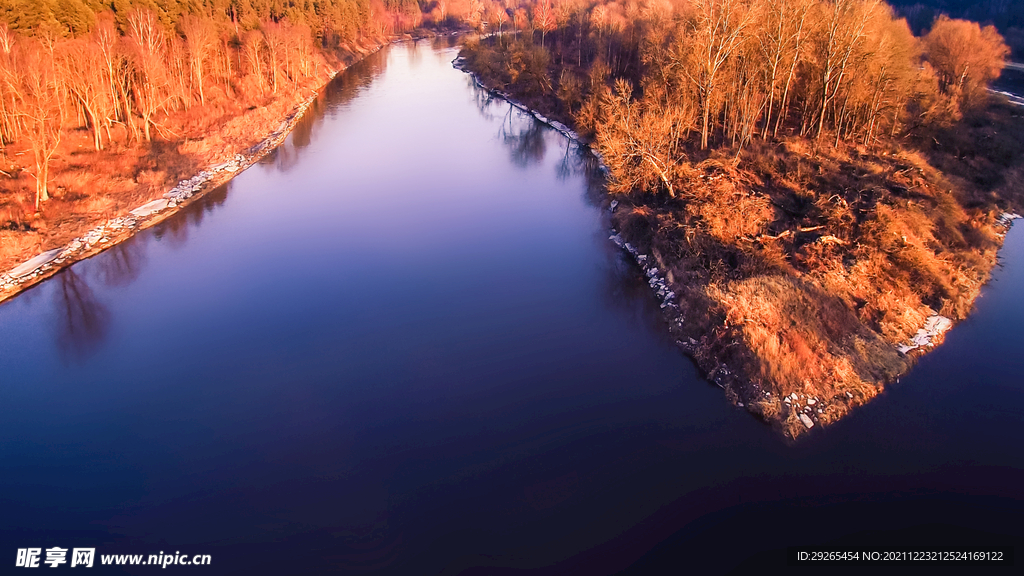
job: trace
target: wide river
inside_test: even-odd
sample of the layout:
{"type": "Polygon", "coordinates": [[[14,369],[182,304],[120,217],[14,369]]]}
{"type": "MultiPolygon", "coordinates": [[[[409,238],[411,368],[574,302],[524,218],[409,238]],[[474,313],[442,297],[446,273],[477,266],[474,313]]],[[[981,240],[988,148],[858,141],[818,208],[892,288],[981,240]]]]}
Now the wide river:
{"type": "MultiPolygon", "coordinates": [[[[445,41],[393,45],[338,76],[281,149],[164,223],[64,272],[0,307],[0,566],[12,568],[17,547],[94,547],[101,554],[210,554],[212,567],[167,569],[199,574],[587,574],[710,573],[784,563],[786,547],[807,544],[1017,544],[1024,540],[1024,234],[1014,229],[974,313],[899,383],[843,421],[791,444],[726,399],[669,340],[639,272],[608,239],[609,224],[593,162],[565,138],[476,89],[470,78],[450,65],[458,50],[445,41]]],[[[152,575],[154,566],[124,569],[152,575]]]]}

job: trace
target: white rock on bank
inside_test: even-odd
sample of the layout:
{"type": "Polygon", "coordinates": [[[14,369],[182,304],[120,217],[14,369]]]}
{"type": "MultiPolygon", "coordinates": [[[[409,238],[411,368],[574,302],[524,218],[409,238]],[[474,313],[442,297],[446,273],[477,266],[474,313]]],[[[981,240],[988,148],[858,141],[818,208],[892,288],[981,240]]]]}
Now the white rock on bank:
{"type": "Polygon", "coordinates": [[[83,243],[87,246],[97,243],[103,236],[105,227],[101,225],[91,230],[84,235],[82,239],[83,243]]]}
{"type": "Polygon", "coordinates": [[[13,278],[19,278],[28,275],[57,258],[62,252],[63,248],[57,248],[41,253],[29,260],[11,270],[8,275],[13,278]]]}
{"type": "Polygon", "coordinates": [[[130,214],[136,217],[145,217],[165,209],[169,206],[170,202],[168,199],[158,199],[147,203],[131,211],[130,214]]]}
{"type": "Polygon", "coordinates": [[[910,343],[898,346],[897,349],[900,353],[905,354],[912,350],[928,346],[933,346],[933,339],[942,334],[952,326],[952,322],[949,318],[939,315],[934,315],[927,318],[924,325],[911,339],[910,343]]]}

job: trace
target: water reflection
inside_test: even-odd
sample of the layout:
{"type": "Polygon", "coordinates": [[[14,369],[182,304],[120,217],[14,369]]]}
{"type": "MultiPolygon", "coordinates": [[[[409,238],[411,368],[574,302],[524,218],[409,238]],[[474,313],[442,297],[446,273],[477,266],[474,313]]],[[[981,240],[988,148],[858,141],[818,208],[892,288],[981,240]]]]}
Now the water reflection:
{"type": "Polygon", "coordinates": [[[437,55],[437,57],[443,60],[451,60],[444,50],[450,48],[454,48],[460,44],[462,37],[459,35],[442,35],[431,38],[430,42],[433,53],[437,55]]]}
{"type": "Polygon", "coordinates": [[[556,170],[556,175],[559,181],[563,182],[575,175],[579,174],[580,170],[579,168],[580,160],[574,149],[576,147],[571,140],[565,138],[565,146],[564,151],[558,164],[556,170]]]}
{"type": "Polygon", "coordinates": [[[57,288],[54,292],[54,303],[58,318],[56,339],[58,348],[65,361],[83,361],[98,350],[107,335],[110,323],[110,313],[107,307],[98,301],[86,281],[85,276],[70,268],[64,270],[57,275],[57,288]]]}
{"type": "Polygon", "coordinates": [[[589,148],[565,138],[566,146],[564,152],[556,168],[556,175],[559,181],[565,181],[571,178],[582,178],[584,185],[584,201],[591,206],[602,206],[607,199],[606,178],[599,161],[589,148]]]}
{"type": "Polygon", "coordinates": [[[420,45],[422,43],[414,41],[415,42],[409,42],[404,45],[407,47],[407,57],[411,68],[419,68],[422,58],[422,51],[420,45]]]}
{"type": "MultiPolygon", "coordinates": [[[[188,242],[191,233],[200,227],[207,215],[223,207],[235,181],[230,181],[207,192],[174,215],[153,228],[108,249],[102,256],[64,270],[55,278],[54,307],[57,318],[54,337],[62,357],[67,361],[82,362],[97,352],[106,338],[112,318],[110,310],[97,299],[87,280],[91,272],[105,287],[125,288],[139,278],[147,263],[147,244],[152,238],[176,249],[184,247],[188,242]]],[[[283,172],[291,170],[297,163],[302,149],[310,145],[329,111],[354,99],[386,69],[385,49],[352,66],[353,73],[339,74],[314,101],[297,123],[286,142],[260,161],[283,172]]],[[[18,297],[24,303],[31,303],[42,291],[35,288],[18,297]]]]}
{"type": "Polygon", "coordinates": [[[198,229],[202,224],[206,216],[224,206],[233,184],[232,180],[207,192],[174,215],[153,228],[153,237],[159,240],[167,240],[170,246],[174,248],[179,248],[185,245],[193,228],[198,229]]]}
{"type": "MultiPolygon", "coordinates": [[[[311,104],[306,113],[295,124],[289,138],[286,146],[279,146],[275,152],[284,149],[292,151],[297,151],[307,147],[312,141],[314,127],[318,125],[318,120],[322,118],[323,112],[323,103],[322,98],[317,98],[311,104]]],[[[287,171],[290,166],[284,166],[278,165],[279,169],[287,171]]],[[[276,156],[273,152],[270,157],[276,156]]]]}
{"type": "Polygon", "coordinates": [[[508,114],[511,107],[507,102],[502,99],[496,97],[490,92],[480,87],[472,76],[467,74],[465,78],[465,83],[473,99],[473,103],[481,115],[488,120],[494,120],[498,118],[494,110],[504,109],[502,115],[508,114]]]}
{"type": "MultiPolygon", "coordinates": [[[[316,134],[332,111],[347,104],[357,97],[379,77],[387,68],[389,46],[352,65],[343,73],[339,74],[327,84],[317,98],[313,100],[301,118],[297,120],[286,141],[260,160],[260,164],[273,167],[282,172],[290,172],[297,164],[300,158],[299,151],[306,148],[314,142],[316,134]]],[[[415,43],[409,43],[410,53],[415,52],[415,43]]]]}
{"type": "Polygon", "coordinates": [[[505,100],[480,87],[472,77],[467,75],[466,84],[473,98],[474,105],[482,116],[489,120],[503,119],[498,130],[499,139],[509,148],[511,157],[516,165],[523,168],[542,161],[547,151],[546,137],[552,137],[565,148],[556,167],[556,177],[562,182],[574,177],[583,177],[585,182],[585,199],[588,205],[600,207],[606,198],[605,178],[597,158],[588,147],[563,136],[505,100]]]}
{"type": "Polygon", "coordinates": [[[138,235],[109,249],[105,257],[97,260],[98,272],[100,279],[106,287],[123,287],[127,286],[137,279],[146,263],[146,245],[150,235],[138,235]]]}
{"type": "Polygon", "coordinates": [[[511,161],[517,166],[524,169],[541,162],[546,154],[545,126],[529,115],[510,105],[509,110],[499,129],[499,136],[504,144],[509,148],[511,161]]]}

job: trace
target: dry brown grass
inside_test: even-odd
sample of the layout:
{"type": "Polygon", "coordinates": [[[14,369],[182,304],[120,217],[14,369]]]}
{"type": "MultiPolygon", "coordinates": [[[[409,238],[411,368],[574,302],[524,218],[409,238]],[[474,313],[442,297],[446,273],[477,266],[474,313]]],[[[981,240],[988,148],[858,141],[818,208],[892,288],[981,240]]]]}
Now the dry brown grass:
{"type": "Polygon", "coordinates": [[[895,350],[871,331],[865,329],[852,312],[840,299],[828,294],[816,286],[794,277],[777,275],[754,277],[730,282],[724,285],[710,284],[707,290],[710,299],[718,304],[724,312],[726,328],[731,328],[751,353],[748,369],[757,376],[761,388],[781,396],[797,393],[826,400],[841,400],[846,404],[845,392],[854,392],[862,396],[873,396],[886,380],[893,378],[906,366],[895,350]]]}
{"type": "Polygon", "coordinates": [[[722,243],[735,245],[744,240],[751,240],[766,231],[767,225],[776,219],[774,210],[768,198],[752,188],[724,175],[717,174],[709,177],[701,178],[695,186],[691,186],[685,211],[695,220],[699,220],[708,234],[722,243]]]}
{"type": "MultiPolygon", "coordinates": [[[[821,147],[795,137],[776,144],[754,143],[738,164],[719,155],[685,170],[679,201],[639,194],[630,196],[615,217],[624,238],[653,254],[672,282],[688,325],[678,332],[699,342],[693,355],[708,372],[725,363],[737,375],[727,393],[793,437],[806,431],[793,404],[781,401],[787,395],[818,398],[812,412],[817,423],[828,424],[873,397],[913,362],[894,349],[907,340],[936,312],[957,320],[967,316],[994,263],[1000,240],[992,224],[1000,210],[1020,206],[1024,181],[1024,146],[1004,141],[998,145],[1007,159],[1001,165],[966,154],[958,160],[948,151],[922,151],[894,145],[873,150],[860,146],[821,147]],[[997,170],[998,174],[978,175],[979,166],[997,170]],[[942,163],[950,172],[938,170],[934,163],[942,163]]],[[[1024,125],[1021,119],[1003,115],[1001,129],[1024,125]]],[[[993,131],[978,127],[974,136],[985,139],[993,131]]]]}

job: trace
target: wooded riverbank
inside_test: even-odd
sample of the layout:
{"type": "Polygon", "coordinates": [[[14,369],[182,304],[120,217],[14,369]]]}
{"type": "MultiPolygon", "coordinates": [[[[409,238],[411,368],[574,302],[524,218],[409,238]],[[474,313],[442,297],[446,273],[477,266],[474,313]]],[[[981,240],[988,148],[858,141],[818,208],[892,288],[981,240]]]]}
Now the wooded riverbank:
{"type": "MultiPolygon", "coordinates": [[[[669,328],[677,343],[733,401],[795,438],[818,424],[830,424],[874,397],[912,367],[915,356],[941,342],[944,330],[968,315],[997,258],[1004,233],[1020,203],[1021,148],[1011,135],[1022,129],[1019,109],[996,98],[983,107],[965,110],[962,120],[909,126],[909,135],[868,145],[794,135],[754,140],[739,148],[727,145],[699,151],[658,132],[660,119],[620,89],[623,81],[591,80],[590,109],[580,103],[579,84],[558,85],[581,74],[572,60],[548,55],[544,47],[508,39],[473,42],[463,53],[465,66],[498,95],[522,100],[540,119],[557,118],[556,127],[589,120],[590,141],[600,153],[617,155],[619,163],[611,165],[613,240],[628,251],[644,271],[662,302],[669,328]],[[669,179],[633,175],[648,163],[673,167],[669,179]],[[667,146],[678,146],[676,157],[661,155],[667,146]]],[[[549,41],[555,50],[565,37],[572,52],[574,37],[568,33],[549,41]]]]}
{"type": "MultiPolygon", "coordinates": [[[[140,231],[160,223],[207,192],[226,183],[246,168],[270,153],[286,138],[326,84],[351,65],[376,52],[391,42],[412,38],[406,35],[398,38],[384,38],[352,44],[338,62],[338,68],[329,72],[315,89],[303,89],[282,94],[266,107],[246,111],[217,130],[184,138],[180,145],[154,146],[145,160],[173,179],[166,183],[161,180],[103,196],[108,208],[80,213],[38,229],[5,231],[0,256],[0,303],[53,275],[65,267],[110,248],[140,231]],[[236,150],[223,157],[224,149],[233,146],[236,150]],[[180,148],[191,148],[185,160],[180,148]],[[182,178],[175,186],[169,187],[175,176],[182,178]],[[246,134],[241,133],[243,127],[250,131],[246,134]]],[[[92,153],[101,157],[89,170],[93,179],[116,178],[137,168],[123,164],[126,150],[92,153]]]]}

